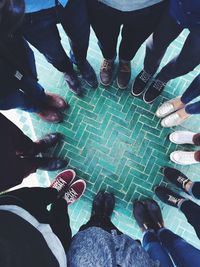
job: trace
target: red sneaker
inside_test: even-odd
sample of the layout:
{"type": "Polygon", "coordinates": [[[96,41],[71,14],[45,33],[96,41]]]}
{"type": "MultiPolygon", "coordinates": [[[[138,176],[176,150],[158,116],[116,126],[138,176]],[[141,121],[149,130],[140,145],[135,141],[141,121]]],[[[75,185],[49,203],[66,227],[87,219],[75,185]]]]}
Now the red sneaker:
{"type": "Polygon", "coordinates": [[[63,197],[66,201],[68,205],[72,204],[73,203],[80,198],[83,194],[86,188],[86,184],[85,181],[80,179],[81,180],[78,180],[71,184],[67,191],[65,193],[63,197]]]}
{"type": "Polygon", "coordinates": [[[59,192],[63,190],[63,189],[67,187],[68,188],[69,186],[73,181],[76,175],[75,171],[71,169],[66,169],[68,170],[65,170],[59,173],[53,181],[50,186],[52,188],[58,189],[56,190],[59,192]]]}

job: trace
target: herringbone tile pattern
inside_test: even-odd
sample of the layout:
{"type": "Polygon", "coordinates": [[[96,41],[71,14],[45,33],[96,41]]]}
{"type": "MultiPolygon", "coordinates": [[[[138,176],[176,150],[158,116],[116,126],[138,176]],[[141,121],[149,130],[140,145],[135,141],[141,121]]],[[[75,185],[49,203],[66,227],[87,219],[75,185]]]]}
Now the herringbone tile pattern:
{"type": "MultiPolygon", "coordinates": [[[[154,186],[160,184],[166,184],[160,171],[161,166],[174,166],[169,160],[169,154],[177,148],[174,144],[170,143],[167,136],[173,129],[163,129],[154,114],[160,102],[164,101],[182,93],[187,87],[199,70],[198,68],[184,77],[173,80],[168,85],[165,92],[156,101],[153,105],[147,105],[139,98],[131,97],[130,88],[124,91],[118,89],[115,82],[107,90],[101,86],[94,91],[84,84],[85,96],[80,99],[67,90],[62,74],[57,71],[40,55],[36,51],[37,64],[40,80],[46,90],[57,92],[68,100],[71,108],[65,113],[65,121],[60,125],[47,124],[31,115],[32,124],[37,137],[47,132],[56,131],[63,133],[64,137],[60,145],[55,148],[52,154],[68,159],[70,168],[75,169],[79,177],[84,178],[87,183],[87,190],[82,199],[70,207],[71,223],[74,233],[79,229],[80,225],[89,218],[92,200],[95,194],[101,189],[114,192],[116,197],[116,209],[113,220],[120,229],[131,236],[140,238],[141,234],[132,217],[132,200],[147,197],[154,197],[153,190],[154,186]]],[[[167,226],[200,248],[198,239],[182,214],[178,211],[161,204],[167,226]]],[[[93,34],[91,38],[88,58],[98,73],[102,57],[93,34]]],[[[184,32],[170,47],[166,54],[162,64],[166,63],[171,57],[179,51],[187,32],[184,32]]],[[[132,64],[133,72],[132,77],[133,79],[142,67],[144,52],[144,45],[137,54],[132,64]]],[[[199,178],[200,165],[185,167],[176,166],[194,180],[199,178]]],[[[177,129],[191,129],[195,131],[200,131],[200,116],[196,116],[177,129]]],[[[24,131],[31,135],[31,130],[26,120],[29,115],[19,112],[24,131]]],[[[38,175],[39,185],[46,186],[49,182],[41,171],[38,175]]],[[[61,28],[62,41],[68,52],[68,41],[61,28]]],[[[49,176],[51,181],[55,174],[50,173],[49,176]]],[[[193,149],[184,145],[183,149],[193,149]]]]}

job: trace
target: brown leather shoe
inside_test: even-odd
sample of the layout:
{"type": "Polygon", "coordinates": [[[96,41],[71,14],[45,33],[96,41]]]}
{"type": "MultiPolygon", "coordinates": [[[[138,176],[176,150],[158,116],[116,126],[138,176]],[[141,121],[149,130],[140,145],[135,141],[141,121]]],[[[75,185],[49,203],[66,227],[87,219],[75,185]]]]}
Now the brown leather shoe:
{"type": "Polygon", "coordinates": [[[130,80],[131,76],[131,66],[130,62],[125,62],[127,63],[122,62],[119,62],[119,67],[117,79],[117,84],[120,89],[126,89],[130,80]]]}
{"type": "Polygon", "coordinates": [[[56,111],[52,109],[45,109],[47,110],[43,110],[42,112],[36,114],[38,117],[47,122],[54,123],[58,123],[63,121],[63,119],[62,114],[58,111],[56,111]]]}
{"type": "Polygon", "coordinates": [[[70,106],[69,105],[63,98],[58,95],[51,93],[47,92],[46,94],[47,100],[47,105],[54,108],[59,109],[65,110],[66,109],[70,106]]]}
{"type": "Polygon", "coordinates": [[[114,69],[114,61],[112,61],[104,59],[101,66],[100,73],[100,80],[101,84],[105,86],[109,86],[111,84],[112,80],[113,73],[114,69]]]}

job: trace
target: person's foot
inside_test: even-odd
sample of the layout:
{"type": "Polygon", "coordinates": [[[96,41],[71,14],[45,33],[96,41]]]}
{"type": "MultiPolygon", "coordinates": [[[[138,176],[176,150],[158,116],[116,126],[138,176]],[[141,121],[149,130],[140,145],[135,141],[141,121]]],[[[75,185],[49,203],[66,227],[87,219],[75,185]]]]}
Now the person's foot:
{"type": "Polygon", "coordinates": [[[96,74],[94,70],[88,61],[86,59],[86,61],[82,63],[77,65],[77,67],[81,74],[83,79],[84,79],[89,86],[93,88],[97,88],[98,86],[98,82],[96,74]]]}
{"type": "Polygon", "coordinates": [[[58,170],[63,168],[67,165],[67,161],[65,160],[53,157],[36,157],[32,159],[33,163],[36,167],[38,169],[48,171],[53,171],[58,170]]]}
{"type": "Polygon", "coordinates": [[[83,92],[83,90],[77,76],[75,72],[71,72],[73,73],[66,73],[64,74],[64,78],[66,82],[68,85],[69,90],[73,92],[75,94],[79,96],[82,96],[83,92]]]}
{"type": "Polygon", "coordinates": [[[183,165],[187,165],[199,163],[200,162],[195,159],[195,153],[198,153],[194,151],[191,152],[185,151],[175,151],[171,153],[170,156],[171,161],[172,161],[177,164],[183,165]]]}
{"type": "Polygon", "coordinates": [[[115,205],[115,199],[114,194],[106,192],[101,191],[97,193],[97,194],[94,198],[92,208],[92,216],[95,216],[106,217],[110,218],[113,212],[115,205]]]}
{"type": "Polygon", "coordinates": [[[69,106],[67,102],[61,97],[58,95],[51,93],[47,92],[49,93],[46,93],[46,102],[48,106],[56,109],[63,110],[67,109],[69,106]]]}
{"type": "Polygon", "coordinates": [[[170,167],[163,167],[162,170],[164,175],[166,179],[172,183],[177,187],[181,189],[185,192],[188,193],[188,189],[189,191],[191,184],[192,186],[192,182],[188,177],[178,170],[170,167]]]}
{"type": "Polygon", "coordinates": [[[81,197],[84,193],[86,188],[86,184],[84,180],[79,179],[79,180],[76,181],[69,186],[67,190],[64,194],[63,198],[67,203],[69,205],[73,203],[81,197]]]}
{"type": "Polygon", "coordinates": [[[62,135],[60,133],[56,132],[54,133],[50,133],[45,135],[40,139],[38,139],[38,140],[34,142],[37,146],[37,153],[44,152],[48,150],[50,148],[55,146],[60,140],[62,135]]]}
{"type": "Polygon", "coordinates": [[[190,114],[186,113],[185,109],[183,109],[185,108],[181,109],[177,111],[176,112],[169,115],[163,119],[162,119],[161,123],[162,127],[166,127],[164,128],[170,127],[177,126],[184,122],[186,120],[191,116],[190,114]]]}
{"type": "Polygon", "coordinates": [[[40,112],[35,114],[39,117],[39,118],[46,122],[53,123],[59,123],[63,121],[63,117],[62,114],[58,111],[54,109],[45,109],[40,112]]]}
{"type": "Polygon", "coordinates": [[[147,199],[144,201],[143,202],[147,209],[153,221],[157,227],[159,229],[164,227],[164,221],[163,219],[161,210],[157,202],[152,199],[147,199]]]}
{"type": "Polygon", "coordinates": [[[75,171],[71,169],[67,169],[59,173],[52,182],[50,186],[51,188],[55,188],[60,194],[62,191],[64,195],[64,193],[63,191],[67,189],[69,186],[74,180],[76,175],[75,171]]]}
{"type": "Polygon", "coordinates": [[[143,99],[145,103],[149,103],[149,104],[153,102],[162,92],[164,89],[166,85],[166,83],[162,81],[157,78],[155,78],[154,82],[151,84],[144,94],[143,99]]]}
{"type": "Polygon", "coordinates": [[[120,89],[126,89],[129,83],[131,76],[131,64],[129,60],[129,62],[125,62],[119,61],[119,66],[117,80],[117,84],[120,89]]]}
{"type": "Polygon", "coordinates": [[[169,136],[169,140],[174,143],[177,144],[194,144],[194,143],[193,139],[196,134],[196,133],[189,131],[176,131],[172,133],[169,136]]]}
{"type": "Polygon", "coordinates": [[[180,203],[184,200],[186,199],[184,198],[178,194],[169,189],[165,187],[159,186],[157,186],[154,191],[155,191],[156,196],[163,202],[166,204],[171,205],[169,206],[175,207],[177,208],[180,203]]]}
{"type": "Polygon", "coordinates": [[[154,229],[155,227],[155,226],[149,213],[145,205],[140,201],[135,201],[133,204],[133,215],[136,221],[142,232],[149,229],[154,229]]]}
{"type": "Polygon", "coordinates": [[[131,92],[133,96],[137,96],[141,95],[144,91],[149,81],[151,80],[152,76],[144,70],[142,70],[137,76],[133,82],[131,92]]]}
{"type": "Polygon", "coordinates": [[[108,60],[104,59],[101,66],[100,73],[100,80],[101,84],[105,86],[109,86],[112,82],[112,78],[114,69],[114,61],[112,60],[108,60]]]}
{"type": "Polygon", "coordinates": [[[165,102],[157,109],[156,114],[157,117],[162,118],[178,110],[183,108],[185,105],[181,102],[181,98],[179,97],[176,98],[165,102]]]}

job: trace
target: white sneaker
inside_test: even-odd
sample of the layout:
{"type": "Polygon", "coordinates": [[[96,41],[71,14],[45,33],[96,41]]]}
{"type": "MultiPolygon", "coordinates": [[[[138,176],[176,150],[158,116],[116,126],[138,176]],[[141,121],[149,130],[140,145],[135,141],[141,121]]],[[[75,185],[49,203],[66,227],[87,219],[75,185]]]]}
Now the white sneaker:
{"type": "MultiPolygon", "coordinates": [[[[173,99],[163,103],[157,110],[156,112],[156,116],[160,118],[163,118],[168,115],[178,110],[179,108],[175,108],[172,103],[172,102],[177,98],[173,99]]],[[[179,96],[178,98],[180,98],[179,96]]],[[[179,107],[181,108],[183,107],[179,107]]]]}
{"type": "Polygon", "coordinates": [[[199,163],[199,162],[195,160],[194,156],[195,152],[179,151],[175,151],[171,153],[170,156],[171,161],[172,161],[177,164],[183,165],[187,165],[199,163]]]}
{"type": "Polygon", "coordinates": [[[174,132],[169,135],[169,139],[172,143],[179,144],[194,144],[193,139],[193,138],[196,133],[189,131],[176,131],[174,132]]]}
{"type": "Polygon", "coordinates": [[[162,127],[168,128],[166,127],[171,127],[179,125],[189,118],[189,115],[188,117],[184,119],[179,116],[178,112],[176,112],[172,114],[163,119],[162,119],[161,123],[162,127]]]}

